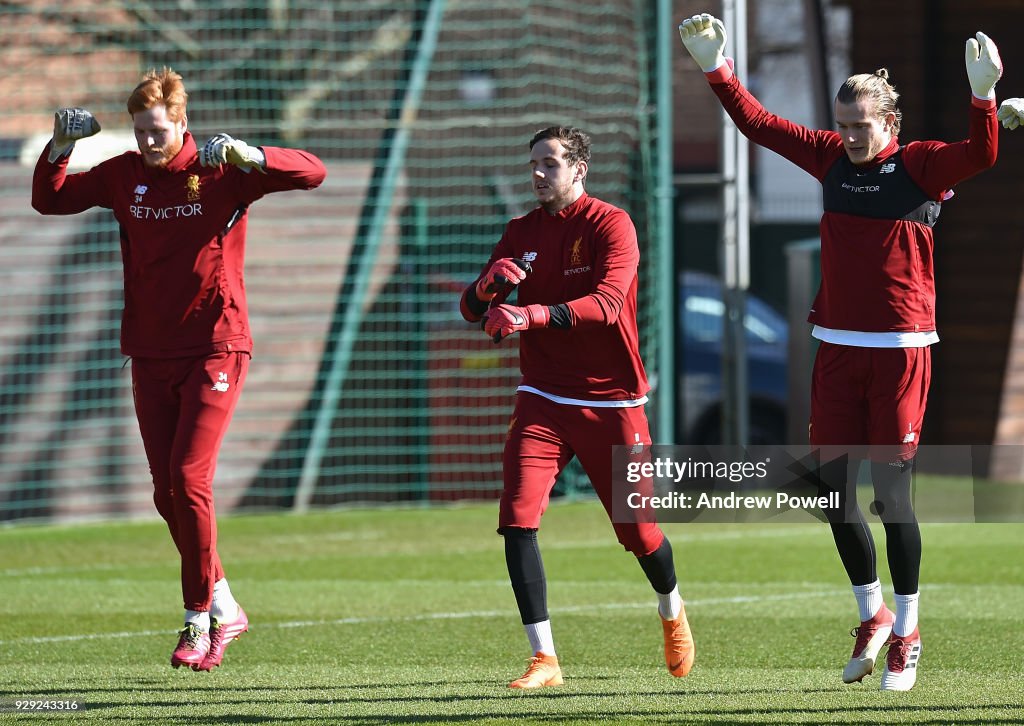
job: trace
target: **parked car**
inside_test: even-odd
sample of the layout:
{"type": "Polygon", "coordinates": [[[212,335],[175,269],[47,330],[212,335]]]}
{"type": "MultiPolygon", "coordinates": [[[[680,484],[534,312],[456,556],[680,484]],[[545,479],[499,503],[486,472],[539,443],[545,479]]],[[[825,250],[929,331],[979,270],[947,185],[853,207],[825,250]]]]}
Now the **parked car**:
{"type": "MultiPolygon", "coordinates": [[[[678,394],[682,413],[679,419],[681,443],[711,445],[721,442],[722,401],[721,357],[724,307],[721,281],[709,274],[695,271],[682,271],[679,278],[679,305],[677,346],[678,394]]],[[[750,403],[748,444],[783,444],[786,437],[787,363],[788,325],[785,318],[755,295],[747,295],[745,320],[748,381],[750,403]]]]}

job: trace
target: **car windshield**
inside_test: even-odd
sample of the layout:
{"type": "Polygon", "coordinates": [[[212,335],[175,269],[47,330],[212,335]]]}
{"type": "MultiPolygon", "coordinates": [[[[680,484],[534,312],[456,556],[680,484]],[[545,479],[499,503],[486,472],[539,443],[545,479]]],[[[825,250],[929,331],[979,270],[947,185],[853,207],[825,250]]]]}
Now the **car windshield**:
{"type": "MultiPolygon", "coordinates": [[[[683,326],[686,336],[708,343],[720,341],[722,336],[722,320],[725,310],[725,306],[722,300],[699,293],[685,295],[683,326]]],[[[770,345],[786,340],[787,332],[785,321],[766,304],[755,298],[749,297],[747,301],[747,309],[745,319],[745,326],[748,342],[770,345]]]]}

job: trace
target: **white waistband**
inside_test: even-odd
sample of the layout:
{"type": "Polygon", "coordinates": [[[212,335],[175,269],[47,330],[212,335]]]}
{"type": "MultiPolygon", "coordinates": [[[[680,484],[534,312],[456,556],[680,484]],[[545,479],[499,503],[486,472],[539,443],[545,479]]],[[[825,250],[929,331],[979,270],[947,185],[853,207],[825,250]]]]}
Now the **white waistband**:
{"type": "Polygon", "coordinates": [[[927,347],[939,341],[937,331],[913,332],[868,332],[832,329],[815,325],[811,333],[813,337],[828,343],[857,347],[880,348],[912,348],[927,347]]]}
{"type": "Polygon", "coordinates": [[[596,408],[628,408],[641,406],[648,402],[648,397],[645,395],[637,399],[619,400],[587,400],[564,397],[544,392],[531,386],[519,385],[516,390],[533,393],[559,404],[596,408]]]}

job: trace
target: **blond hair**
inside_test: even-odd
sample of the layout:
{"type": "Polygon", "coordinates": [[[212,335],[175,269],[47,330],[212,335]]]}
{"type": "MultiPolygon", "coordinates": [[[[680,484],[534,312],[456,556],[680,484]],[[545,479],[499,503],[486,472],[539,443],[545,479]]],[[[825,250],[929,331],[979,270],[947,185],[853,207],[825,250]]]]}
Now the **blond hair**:
{"type": "Polygon", "coordinates": [[[161,104],[165,106],[168,119],[175,122],[180,120],[185,112],[188,97],[181,76],[169,67],[165,67],[159,71],[152,69],[146,72],[141,81],[132,92],[127,101],[127,107],[129,114],[133,115],[161,104]]]}
{"type": "Polygon", "coordinates": [[[902,117],[902,113],[896,105],[900,95],[889,81],[889,74],[887,68],[881,68],[870,74],[859,74],[851,76],[842,84],[836,96],[836,101],[845,104],[854,103],[864,100],[873,102],[876,115],[883,118],[890,113],[894,114],[895,118],[892,129],[893,135],[897,135],[900,129],[902,117]]]}

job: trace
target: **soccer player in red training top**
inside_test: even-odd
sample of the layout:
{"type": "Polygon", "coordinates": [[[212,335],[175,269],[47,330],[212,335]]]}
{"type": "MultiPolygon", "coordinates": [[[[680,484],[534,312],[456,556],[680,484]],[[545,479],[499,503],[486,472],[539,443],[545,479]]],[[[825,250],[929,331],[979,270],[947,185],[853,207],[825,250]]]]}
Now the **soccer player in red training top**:
{"type": "Polygon", "coordinates": [[[56,114],[53,138],[38,160],[33,179],[32,206],[42,214],[74,214],[96,206],[111,209],[120,225],[125,287],[121,337],[121,351],[132,359],[132,385],[137,417],[154,484],[154,500],[180,554],[185,621],[170,664],[208,671],[221,663],[226,645],[248,629],[248,618],[232,596],[218,555],[212,485],[217,455],[244,382],[252,347],[243,277],[243,264],[248,205],[270,192],[316,188],[327,175],[323,164],[308,152],[271,147],[254,147],[224,134],[214,135],[200,151],[187,129],[186,92],[180,76],[167,68],[148,72],[126,101],[139,149],[111,158],[83,173],[65,174],[75,141],[100,131],[94,117],[83,109],[62,109],[56,114]]]}
{"type": "MultiPolygon", "coordinates": [[[[462,314],[470,323],[484,319],[484,331],[496,341],[518,332],[522,376],[503,454],[504,486],[499,509],[499,533],[503,535],[509,576],[533,656],[525,674],[508,685],[513,688],[536,688],[562,684],[547,608],[546,580],[536,534],[557,475],[576,455],[608,513],[612,513],[612,446],[652,443],[643,407],[649,387],[638,349],[637,300],[639,252],[635,228],[626,212],[588,195],[584,190],[590,155],[590,137],[574,127],[551,127],[537,132],[529,144],[532,188],[540,206],[524,216],[510,221],[479,278],[468,287],[461,299],[462,314]],[[503,302],[518,285],[516,306],[503,302]]],[[[694,647],[677,584],[670,543],[655,523],[612,523],[620,543],[635,555],[658,596],[668,669],[676,677],[687,675],[693,663],[694,647]]]]}
{"type": "Polygon", "coordinates": [[[846,683],[858,681],[872,672],[881,647],[889,643],[881,690],[907,691],[915,684],[921,641],[917,622],[921,539],[910,496],[911,475],[919,441],[930,379],[930,345],[937,342],[932,228],[953,185],[993,165],[998,151],[994,86],[1002,71],[996,46],[982,33],[967,41],[966,66],[973,97],[969,101],[970,138],[951,144],[934,141],[899,143],[898,96],[885,69],[848,78],[835,97],[836,131],[808,129],[767,112],[741,84],[723,54],[727,36],[720,20],[704,13],[685,20],[678,28],[684,46],[700,67],[737,127],[751,140],[787,158],[822,182],[824,211],[820,225],[822,282],[809,317],[813,336],[821,341],[814,365],[809,436],[812,447],[867,448],[876,502],[885,530],[888,562],[895,592],[896,614],[885,606],[876,570],[874,542],[854,494],[840,512],[826,511],[841,559],[853,586],[861,619],[853,654],[842,675],[846,683]]]}

